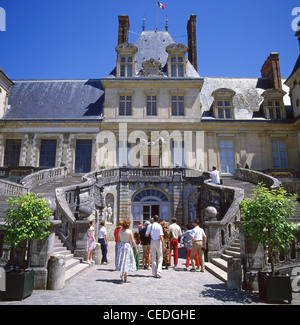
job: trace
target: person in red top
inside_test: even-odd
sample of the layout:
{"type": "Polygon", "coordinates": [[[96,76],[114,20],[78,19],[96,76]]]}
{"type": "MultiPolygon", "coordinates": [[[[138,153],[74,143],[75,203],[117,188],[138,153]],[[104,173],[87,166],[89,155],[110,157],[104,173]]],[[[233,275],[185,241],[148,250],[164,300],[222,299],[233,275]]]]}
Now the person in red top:
{"type": "Polygon", "coordinates": [[[122,227],[123,223],[123,221],[119,221],[117,229],[116,227],[114,231],[115,245],[115,267],[117,264],[117,260],[118,244],[118,236],[119,232],[122,227]]]}

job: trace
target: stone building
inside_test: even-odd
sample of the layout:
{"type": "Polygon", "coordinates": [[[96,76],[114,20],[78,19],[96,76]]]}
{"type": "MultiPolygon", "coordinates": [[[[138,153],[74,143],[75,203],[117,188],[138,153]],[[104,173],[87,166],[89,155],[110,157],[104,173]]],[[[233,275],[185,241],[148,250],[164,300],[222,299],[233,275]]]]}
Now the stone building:
{"type": "Polygon", "coordinates": [[[105,185],[104,192],[105,204],[113,209],[108,219],[113,225],[120,219],[130,216],[136,225],[156,214],[169,221],[173,215],[177,216],[180,223],[185,224],[197,217],[196,205],[198,197],[197,184],[189,178],[195,170],[211,170],[214,165],[225,176],[234,174],[237,165],[246,166],[254,170],[293,170],[299,168],[300,58],[291,76],[286,80],[281,78],[278,53],[271,53],[262,66],[260,78],[220,78],[204,77],[197,71],[196,16],[192,14],[187,24],[188,44],[176,44],[168,31],[143,31],[134,44],[129,43],[129,16],[119,16],[118,42],[115,49],[116,66],[104,78],[85,80],[11,80],[0,69],[0,166],[30,166],[44,168],[66,166],[70,175],[82,175],[98,170],[123,169],[129,181],[118,180],[105,185]]]}

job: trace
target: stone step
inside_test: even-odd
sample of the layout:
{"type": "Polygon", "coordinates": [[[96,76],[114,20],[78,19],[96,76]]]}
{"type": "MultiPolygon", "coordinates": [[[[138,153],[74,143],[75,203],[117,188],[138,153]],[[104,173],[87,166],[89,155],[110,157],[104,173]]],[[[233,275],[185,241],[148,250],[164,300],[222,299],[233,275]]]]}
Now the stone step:
{"type": "Polygon", "coordinates": [[[239,251],[235,251],[231,249],[226,250],[224,251],[225,255],[233,257],[240,257],[240,253],[239,251]]]}
{"type": "Polygon", "coordinates": [[[80,263],[76,265],[67,270],[66,269],[65,276],[65,280],[66,282],[72,279],[76,276],[77,276],[84,271],[88,270],[90,266],[89,264],[85,263],[80,263]]]}
{"type": "Polygon", "coordinates": [[[224,282],[227,283],[228,275],[227,273],[228,269],[228,260],[233,257],[240,257],[240,244],[239,240],[236,240],[228,249],[224,251],[220,258],[212,258],[211,262],[209,263],[205,263],[205,266],[206,270],[224,282]]]}
{"type": "Polygon", "coordinates": [[[208,262],[210,263],[205,263],[205,270],[206,270],[218,278],[226,283],[227,281],[227,272],[221,269],[217,266],[215,264],[208,262]]]}
{"type": "Polygon", "coordinates": [[[221,258],[213,258],[211,262],[213,262],[211,263],[218,267],[224,271],[226,271],[227,273],[228,262],[225,260],[221,258]]]}
{"type": "Polygon", "coordinates": [[[71,251],[66,248],[61,241],[58,236],[55,236],[54,243],[54,255],[62,255],[65,261],[65,282],[66,282],[71,279],[78,275],[82,272],[88,269],[90,265],[86,263],[83,263],[82,258],[74,258],[74,256],[71,252],[71,251]]]}

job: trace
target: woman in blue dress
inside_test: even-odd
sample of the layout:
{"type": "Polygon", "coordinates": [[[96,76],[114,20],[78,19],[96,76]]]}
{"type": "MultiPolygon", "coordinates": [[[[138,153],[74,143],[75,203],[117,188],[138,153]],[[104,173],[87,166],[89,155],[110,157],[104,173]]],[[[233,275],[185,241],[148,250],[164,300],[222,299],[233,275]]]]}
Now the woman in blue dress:
{"type": "Polygon", "coordinates": [[[132,231],[129,229],[131,221],[130,219],[125,219],[123,222],[122,228],[119,232],[118,237],[118,248],[117,261],[116,270],[122,272],[120,276],[122,283],[127,283],[127,273],[136,270],[136,264],[133,252],[133,246],[137,252],[137,247],[133,235],[132,231]]]}

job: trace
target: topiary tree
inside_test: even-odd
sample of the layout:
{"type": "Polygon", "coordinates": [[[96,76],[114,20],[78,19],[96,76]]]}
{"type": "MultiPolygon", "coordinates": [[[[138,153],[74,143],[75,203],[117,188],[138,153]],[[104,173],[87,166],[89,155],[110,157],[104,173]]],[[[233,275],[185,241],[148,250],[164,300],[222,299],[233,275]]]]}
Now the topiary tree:
{"type": "Polygon", "coordinates": [[[19,268],[25,268],[26,248],[31,241],[36,239],[41,240],[45,239],[50,233],[47,229],[50,225],[49,218],[52,214],[52,212],[48,205],[47,201],[44,199],[39,197],[39,194],[29,192],[24,196],[9,198],[8,203],[12,208],[6,210],[6,218],[4,228],[6,230],[5,239],[12,249],[19,247],[21,247],[21,253],[18,262],[19,268]]]}
{"type": "Polygon", "coordinates": [[[273,254],[273,250],[286,249],[290,243],[294,240],[294,234],[298,227],[289,220],[295,213],[295,210],[297,195],[292,195],[287,193],[286,190],[281,187],[277,189],[269,190],[262,182],[256,186],[251,197],[242,201],[240,205],[241,207],[241,228],[245,236],[249,237],[252,242],[264,245],[268,250],[268,255],[271,266],[272,275],[275,275],[275,264],[273,254]]]}

